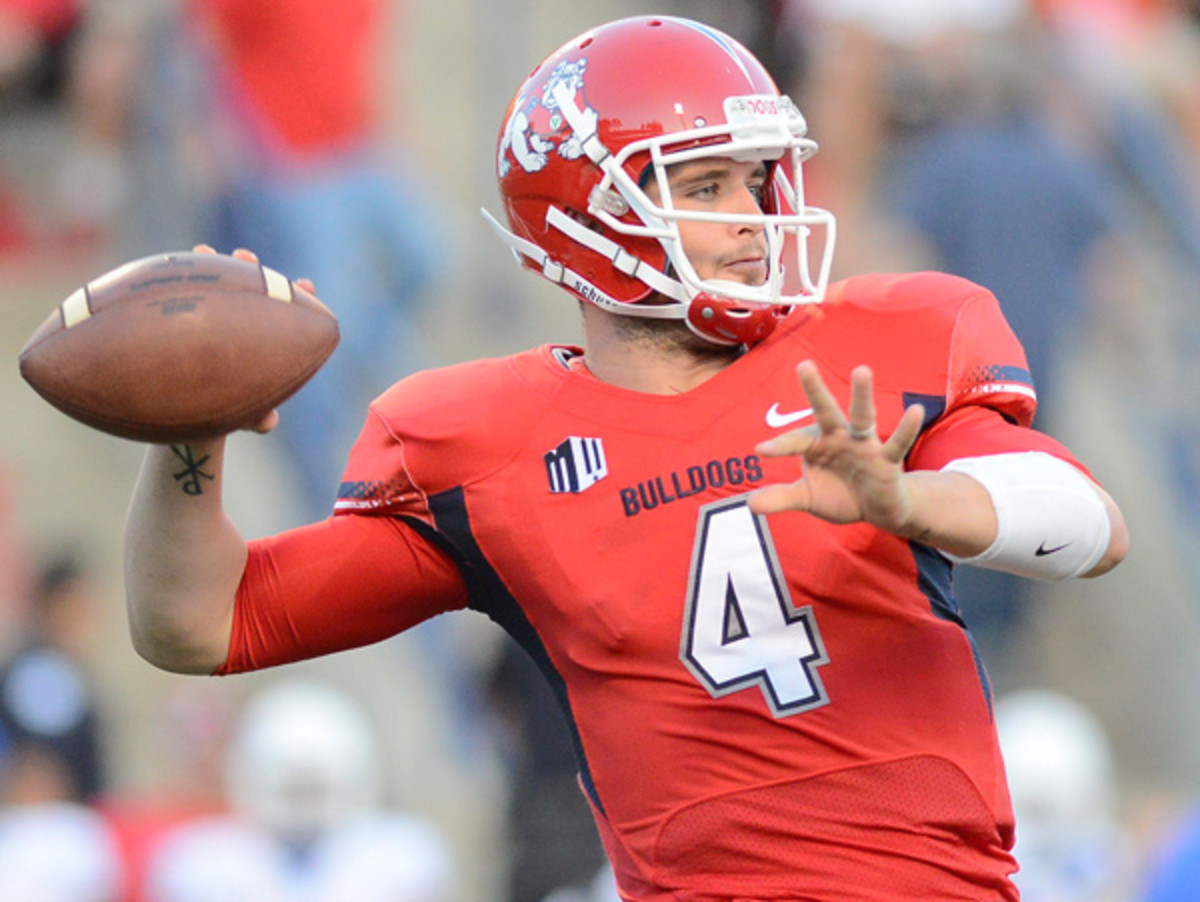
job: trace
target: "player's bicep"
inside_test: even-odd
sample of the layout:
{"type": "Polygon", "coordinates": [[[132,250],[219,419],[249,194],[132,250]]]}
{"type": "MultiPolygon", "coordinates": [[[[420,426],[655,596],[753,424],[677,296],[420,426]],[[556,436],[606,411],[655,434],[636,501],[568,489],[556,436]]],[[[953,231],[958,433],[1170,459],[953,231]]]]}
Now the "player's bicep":
{"type": "Polygon", "coordinates": [[[907,459],[906,468],[912,470],[940,470],[952,460],[998,454],[1040,451],[1069,462],[1090,477],[1087,470],[1064,445],[1045,433],[1012,422],[995,409],[979,405],[968,405],[953,410],[926,430],[916,442],[907,459]]]}
{"type": "Polygon", "coordinates": [[[382,641],[437,614],[466,606],[466,590],[451,556],[400,519],[389,517],[341,516],[250,543],[249,557],[237,595],[229,656],[217,673],[224,674],[265,668],[382,641]]]}

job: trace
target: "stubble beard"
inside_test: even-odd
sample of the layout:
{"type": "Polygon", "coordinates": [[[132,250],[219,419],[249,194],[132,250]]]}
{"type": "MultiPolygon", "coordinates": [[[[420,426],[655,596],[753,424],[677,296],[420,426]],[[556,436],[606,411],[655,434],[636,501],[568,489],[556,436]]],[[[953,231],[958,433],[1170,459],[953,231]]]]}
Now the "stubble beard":
{"type": "Polygon", "coordinates": [[[740,357],[744,350],[741,345],[733,346],[719,345],[698,335],[680,320],[664,320],[628,315],[615,315],[615,326],[618,336],[624,341],[664,356],[675,357],[686,357],[696,362],[719,361],[729,362],[740,357]]]}

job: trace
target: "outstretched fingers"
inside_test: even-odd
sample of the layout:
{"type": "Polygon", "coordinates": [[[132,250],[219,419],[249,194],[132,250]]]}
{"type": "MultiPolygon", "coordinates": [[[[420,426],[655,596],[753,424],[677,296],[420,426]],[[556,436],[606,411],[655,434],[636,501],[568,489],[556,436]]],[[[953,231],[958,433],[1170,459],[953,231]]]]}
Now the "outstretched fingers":
{"type": "Polygon", "coordinates": [[[873,372],[867,365],[856,366],[851,372],[851,397],[848,409],[844,412],[832,393],[821,378],[815,362],[805,361],[797,365],[797,376],[813,409],[815,421],[823,435],[830,435],[844,430],[853,440],[868,440],[876,437],[876,409],[874,401],[873,372]]]}
{"type": "Polygon", "coordinates": [[[850,438],[859,441],[877,438],[876,425],[876,412],[873,394],[873,373],[868,366],[858,366],[851,371],[851,397],[846,428],[850,438]]]}
{"type": "Polygon", "coordinates": [[[888,462],[898,465],[902,463],[918,437],[924,422],[925,414],[924,407],[918,403],[906,408],[896,428],[882,447],[882,455],[888,462]]]}
{"type": "Polygon", "coordinates": [[[774,437],[758,444],[755,450],[764,457],[801,457],[804,473],[794,483],[767,485],[750,493],[749,508],[758,515],[790,511],[807,511],[834,522],[851,522],[871,516],[871,522],[881,522],[906,503],[896,475],[903,467],[903,462],[919,436],[926,412],[920,404],[906,409],[885,442],[878,436],[873,371],[867,366],[856,367],[850,374],[850,402],[844,410],[821,378],[814,362],[806,361],[797,366],[797,375],[813,411],[814,423],[774,437]]]}
{"type": "Polygon", "coordinates": [[[873,395],[873,377],[870,368],[865,366],[856,367],[851,374],[851,399],[847,415],[822,379],[815,363],[806,359],[796,367],[798,379],[813,411],[814,425],[796,429],[760,444],[757,449],[766,456],[789,456],[804,455],[820,438],[844,432],[857,441],[876,438],[876,412],[873,395]]]}
{"type": "Polygon", "coordinates": [[[826,435],[838,430],[847,428],[846,417],[834,396],[821,378],[816,364],[810,360],[805,360],[796,367],[797,377],[813,411],[815,422],[821,433],[826,435]]]}
{"type": "MultiPolygon", "coordinates": [[[[797,366],[797,375],[813,412],[814,424],[789,431],[759,443],[755,450],[767,457],[802,456],[824,437],[844,432],[855,442],[877,439],[877,412],[874,399],[873,374],[871,369],[864,365],[856,367],[851,371],[851,400],[845,413],[820,376],[815,363],[806,360],[797,366]]],[[[883,456],[891,463],[901,463],[918,437],[924,421],[924,408],[917,403],[906,409],[895,430],[882,445],[883,456]]]]}

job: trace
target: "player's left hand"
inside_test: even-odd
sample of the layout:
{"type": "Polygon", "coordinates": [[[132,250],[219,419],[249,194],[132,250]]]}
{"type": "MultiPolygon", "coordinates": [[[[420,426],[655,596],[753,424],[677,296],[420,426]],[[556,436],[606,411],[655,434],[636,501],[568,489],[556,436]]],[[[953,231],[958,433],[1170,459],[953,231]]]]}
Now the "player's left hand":
{"type": "Polygon", "coordinates": [[[834,523],[867,522],[890,532],[903,533],[913,514],[913,501],[904,475],[903,460],[917,438],[925,413],[920,405],[912,405],[904,413],[893,433],[883,442],[877,434],[872,371],[866,366],[856,367],[851,374],[851,401],[845,413],[820,377],[815,363],[805,360],[797,368],[798,378],[814,413],[814,425],[796,429],[759,444],[755,450],[766,457],[800,457],[804,471],[796,483],[768,485],[751,493],[748,504],[753,513],[766,514],[788,511],[804,511],[834,523]]]}

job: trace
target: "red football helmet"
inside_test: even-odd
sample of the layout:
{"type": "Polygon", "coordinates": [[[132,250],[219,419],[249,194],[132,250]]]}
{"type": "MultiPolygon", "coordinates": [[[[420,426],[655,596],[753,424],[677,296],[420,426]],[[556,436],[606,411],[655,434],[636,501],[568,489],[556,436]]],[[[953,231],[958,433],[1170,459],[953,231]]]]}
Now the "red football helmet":
{"type": "Polygon", "coordinates": [[[832,214],[804,204],[800,163],[817,151],[799,111],[778,89],[761,63],[733,38],[698,22],[666,16],[629,18],[598,27],[561,47],[529,76],[508,107],[498,141],[497,174],[511,232],[487,216],[522,263],[581,298],[618,314],[685,320],[696,333],[719,344],[751,344],[767,336],[791,305],[821,301],[825,292],[835,235],[832,214]],[[750,215],[675,210],[666,173],[670,165],[712,155],[769,163],[761,213],[750,215]],[[768,275],[761,286],[699,277],[682,250],[677,223],[683,219],[746,223],[762,228],[768,247],[768,275]],[[808,239],[815,225],[825,228],[823,246],[815,273],[809,266],[808,239]],[[656,204],[643,188],[655,178],[661,198],[656,204]]]}

